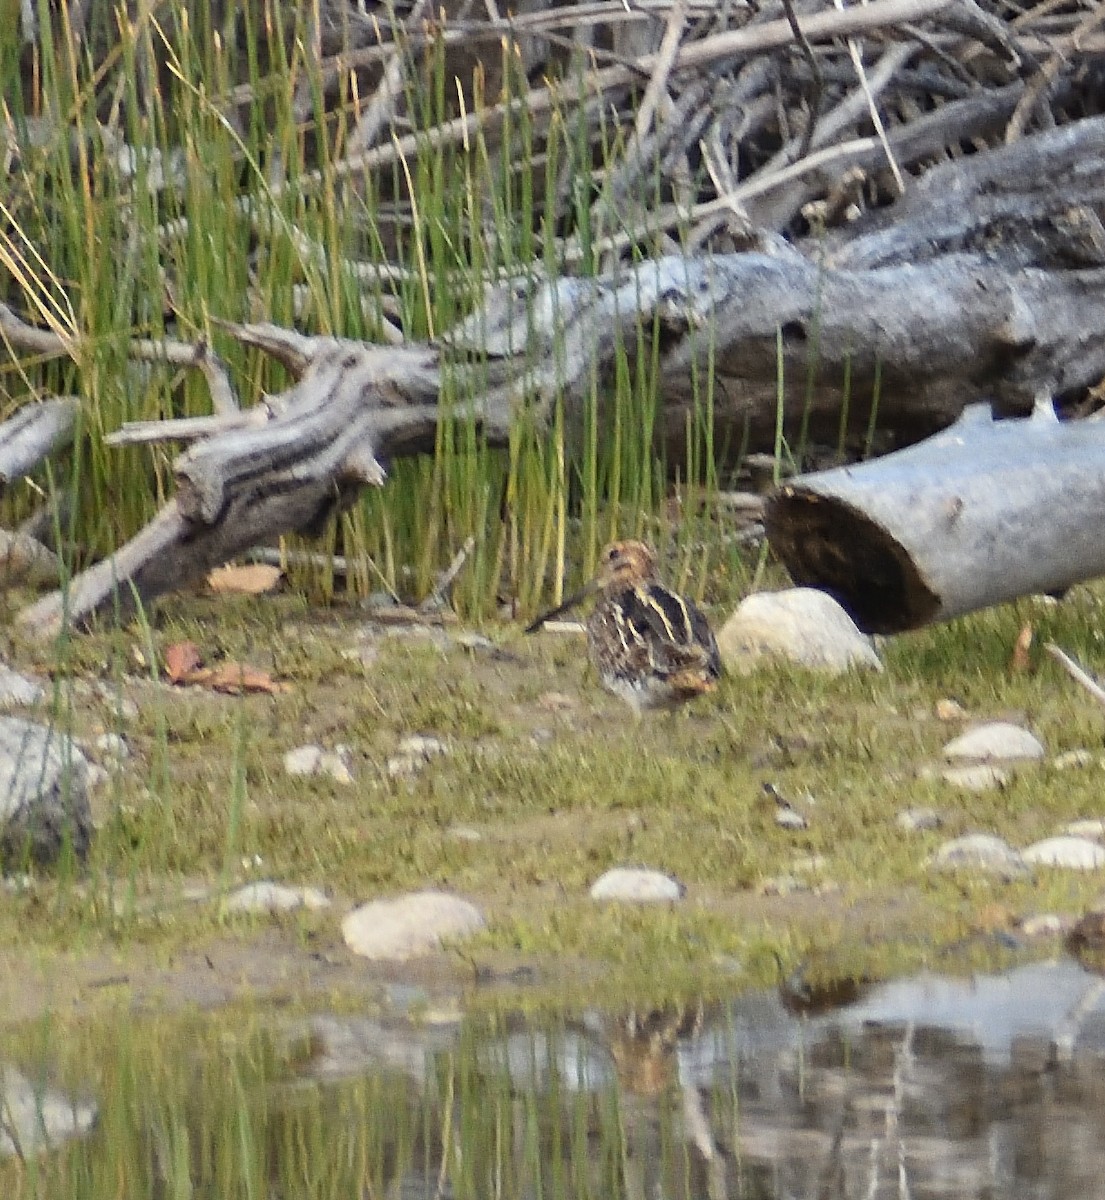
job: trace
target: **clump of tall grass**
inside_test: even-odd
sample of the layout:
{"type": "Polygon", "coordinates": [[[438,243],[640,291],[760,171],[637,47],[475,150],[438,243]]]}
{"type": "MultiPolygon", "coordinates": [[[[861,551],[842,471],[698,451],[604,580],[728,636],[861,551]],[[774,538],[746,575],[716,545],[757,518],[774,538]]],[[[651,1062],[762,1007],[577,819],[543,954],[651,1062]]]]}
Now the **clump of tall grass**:
{"type": "MultiPolygon", "coordinates": [[[[71,500],[71,539],[83,561],[108,553],[143,526],[172,492],[172,447],[108,449],[103,436],[129,421],[207,414],[211,404],[201,375],[130,361],[127,344],[134,337],[208,339],[227,362],[244,405],[286,383],[280,368],[230,339],[213,319],[266,319],[316,332],[379,339],[385,322],[408,339],[433,338],[481,306],[487,285],[501,276],[553,276],[562,269],[557,188],[575,179],[577,237],[584,269],[598,267],[589,251],[592,200],[585,182],[619,146],[617,131],[595,138],[588,108],[557,97],[539,127],[521,98],[529,85],[514,50],[504,46],[493,95],[484,95],[484,74],[458,81],[440,41],[408,64],[406,106],[414,137],[395,138],[391,170],[350,172],[342,155],[364,103],[351,75],[337,104],[326,96],[320,63],[308,53],[302,10],[231,8],[218,26],[206,7],[175,1],[135,16],[104,17],[78,42],[67,5],[41,9],[33,68],[0,45],[9,120],[25,146],[10,184],[6,218],[20,243],[38,251],[26,270],[0,283],[0,297],[41,320],[45,302],[64,314],[73,355],[44,364],[10,357],[0,369],[6,396],[0,415],[37,394],[70,390],[84,397],[81,437],[54,475],[71,500]],[[498,116],[473,125],[459,142],[435,134],[455,114],[485,116],[496,105],[498,116]]],[[[659,330],[644,328],[618,354],[613,379],[595,379],[580,412],[553,401],[543,419],[521,410],[507,447],[491,449],[472,418],[467,395],[445,395],[434,456],[394,463],[389,482],[336,521],[322,542],[347,558],[344,588],[361,595],[381,588],[419,598],[470,536],[476,547],[452,594],[465,615],[490,614],[504,598],[526,612],[563,591],[570,573],[590,571],[600,544],[617,533],[679,539],[682,573],[702,579],[702,492],[714,489],[709,380],[699,381],[702,409],[688,431],[686,464],[665,463],[656,447],[659,330]],[[663,506],[673,473],[692,500],[676,530],[663,506]]],[[[313,565],[295,578],[314,596],[329,597],[340,583],[331,571],[313,565]]],[[[46,481],[38,478],[3,499],[12,520],[33,508],[46,481]]]]}

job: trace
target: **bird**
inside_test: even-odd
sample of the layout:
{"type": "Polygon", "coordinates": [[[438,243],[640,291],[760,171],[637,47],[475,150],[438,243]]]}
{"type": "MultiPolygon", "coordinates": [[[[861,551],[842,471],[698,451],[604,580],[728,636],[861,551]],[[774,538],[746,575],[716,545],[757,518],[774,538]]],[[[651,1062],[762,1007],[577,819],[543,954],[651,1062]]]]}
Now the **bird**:
{"type": "Polygon", "coordinates": [[[670,709],[716,688],[722,670],[717,642],[704,613],[692,602],[678,595],[660,581],[656,556],[650,547],[637,539],[611,542],[601,553],[597,573],[588,585],[556,608],[537,618],[525,631],[532,632],[596,592],[600,595],[586,623],[589,657],[604,687],[628,703],[638,714],[650,709],[670,709]]]}

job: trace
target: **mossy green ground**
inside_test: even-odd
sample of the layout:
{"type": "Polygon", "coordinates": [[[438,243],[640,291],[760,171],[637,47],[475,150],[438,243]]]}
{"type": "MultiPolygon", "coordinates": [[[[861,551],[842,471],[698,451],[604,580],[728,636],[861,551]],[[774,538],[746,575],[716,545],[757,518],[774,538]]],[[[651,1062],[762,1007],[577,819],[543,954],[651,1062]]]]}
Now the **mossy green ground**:
{"type": "MultiPolygon", "coordinates": [[[[986,930],[1032,913],[1080,914],[1098,895],[1097,874],[1042,870],[1023,882],[934,873],[925,861],[942,840],[984,830],[1021,847],[1075,819],[1102,815],[1102,713],[1038,647],[1053,638],[1091,667],[1101,658],[1102,592],[1080,587],[1058,606],[1028,601],[883,643],[884,672],[831,679],[779,666],[724,680],[717,693],[681,711],[639,718],[595,685],[580,637],[548,633],[526,638],[514,624],[484,627],[495,649],[461,645],[458,626],[381,629],[354,605],[316,609],[289,595],[246,599],[180,597],[162,605],[149,624],[78,636],[60,648],[10,642],[5,655],[15,666],[52,675],[57,720],[81,737],[120,731],[132,750],[125,768],[94,793],[98,831],[88,868],[39,874],[0,905],[0,947],[9,965],[33,964],[53,990],[88,996],[97,978],[135,980],[237,946],[243,962],[317,956],[351,971],[324,985],[338,990],[361,970],[340,945],[339,917],[352,902],[430,886],[458,892],[485,908],[490,929],[447,958],[455,976],[508,978],[518,965],[535,965],[537,981],[615,995],[658,994],[763,981],[815,953],[848,961],[850,974],[879,974],[947,961],[947,947],[966,948],[972,961],[1006,952],[986,930]],[[1019,768],[1007,789],[972,795],[919,773],[966,723],[1011,718],[1035,730],[1052,757],[1066,750],[1089,749],[1092,765],[1060,771],[1047,764],[1019,768]],[[284,695],[228,696],[154,680],[151,668],[168,644],[193,639],[209,661],[245,660],[291,685],[284,695]],[[221,891],[258,878],[325,887],[337,901],[331,912],[281,918],[226,918],[217,900],[221,891]],[[646,865],[674,874],[688,886],[683,903],[650,907],[594,904],[586,894],[599,873],[616,864],[646,865]],[[354,785],[285,775],[284,752],[306,742],[349,747],[354,785]],[[450,748],[410,778],[392,779],[386,767],[403,735],[434,734],[450,748]],[[932,806],[945,818],[939,831],[905,833],[896,822],[901,809],[932,806]],[[780,829],[765,782],[803,808],[808,829],[780,829]],[[1031,670],[1011,671],[1011,649],[1026,620],[1037,633],[1031,670]],[[951,697],[965,708],[964,721],[940,721],[936,701],[951,697]],[[772,882],[785,876],[810,885],[776,895],[772,882]],[[118,696],[137,705],[137,718],[115,716],[118,696]]],[[[273,979],[242,967],[242,987],[272,988],[273,979]]]]}

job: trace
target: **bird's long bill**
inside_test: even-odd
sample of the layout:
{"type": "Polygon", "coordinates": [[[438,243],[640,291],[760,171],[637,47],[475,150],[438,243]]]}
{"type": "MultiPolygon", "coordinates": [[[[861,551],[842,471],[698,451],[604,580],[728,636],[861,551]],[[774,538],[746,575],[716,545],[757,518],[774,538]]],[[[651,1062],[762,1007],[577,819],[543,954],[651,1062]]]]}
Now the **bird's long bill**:
{"type": "Polygon", "coordinates": [[[558,606],[538,616],[524,631],[527,634],[538,631],[545,623],[553,619],[577,606],[596,590],[597,584],[593,581],[569,597],[558,606]]]}

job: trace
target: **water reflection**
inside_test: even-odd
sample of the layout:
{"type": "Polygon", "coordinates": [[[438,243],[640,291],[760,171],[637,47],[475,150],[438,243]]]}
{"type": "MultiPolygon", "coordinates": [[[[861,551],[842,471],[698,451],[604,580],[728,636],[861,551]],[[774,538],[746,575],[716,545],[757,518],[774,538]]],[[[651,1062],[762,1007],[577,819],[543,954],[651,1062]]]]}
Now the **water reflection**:
{"type": "Polygon", "coordinates": [[[1060,1200],[1105,1193],[1105,983],[1071,960],[968,979],[927,978],[855,987],[853,1003],[828,1011],[792,985],[723,1002],[573,1014],[532,1022],[512,1013],[418,1020],[328,1012],[291,1020],[270,1016],[248,1034],[217,1019],[147,1034],[131,1022],[80,1044],[41,1040],[38,1051],[55,1062],[51,1071],[32,1072],[27,1047],[17,1059],[32,1077],[97,1095],[100,1121],[92,1133],[37,1161],[0,1168],[0,1195],[13,1199],[63,1196],[91,1200],[118,1196],[269,1197],[362,1197],[366,1200],[727,1200],[733,1198],[1025,1197],[1060,1200]]]}
{"type": "MultiPolygon", "coordinates": [[[[685,1006],[613,1017],[593,1012],[555,1027],[484,1030],[469,1045],[488,1094],[500,1094],[504,1076],[523,1127],[526,1113],[541,1112],[544,1161],[519,1195],[545,1195],[550,1176],[572,1182],[563,1194],[588,1195],[599,1182],[630,1199],[699,1197],[1080,1197],[1105,1194],[1105,983],[1066,960],[1022,967],[1007,974],[960,980],[928,977],[861,988],[854,1004],[813,1015],[796,1012],[790,992],[749,994],[727,1004],[685,1006]],[[579,1097],[588,1098],[587,1169],[568,1158],[552,1170],[548,1155],[578,1150],[583,1141],[551,1135],[551,1122],[579,1120],[579,1097]]],[[[396,1044],[383,1029],[360,1025],[362,1058],[351,1057],[349,1039],[357,1023],[318,1018],[315,1027],[351,1073],[397,1062],[396,1044]]],[[[438,1055],[450,1036],[440,1030],[399,1053],[413,1079],[438,1055]]],[[[438,1179],[407,1178],[403,1195],[434,1197],[438,1179]]],[[[313,1067],[333,1078],[333,1054],[313,1067]]],[[[468,1026],[455,1045],[474,1035],[468,1026]]]]}

